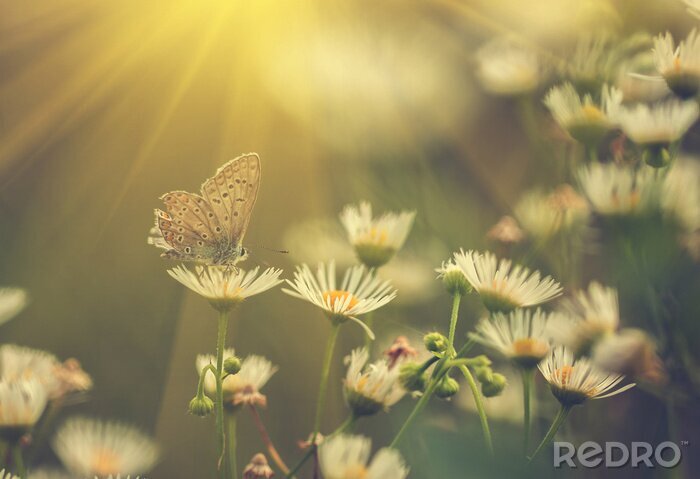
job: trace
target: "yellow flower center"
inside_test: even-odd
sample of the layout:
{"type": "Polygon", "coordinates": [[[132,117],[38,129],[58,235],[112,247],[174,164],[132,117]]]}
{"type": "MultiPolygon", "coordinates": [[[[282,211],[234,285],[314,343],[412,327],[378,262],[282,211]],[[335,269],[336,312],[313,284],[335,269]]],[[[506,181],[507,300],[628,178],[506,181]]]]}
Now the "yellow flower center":
{"type": "Polygon", "coordinates": [[[323,293],[323,298],[325,303],[330,304],[330,308],[336,309],[336,304],[340,302],[342,305],[347,300],[346,307],[343,309],[346,310],[351,309],[358,304],[358,299],[354,297],[351,293],[341,290],[331,290],[323,293]],[[349,297],[349,300],[346,299],[349,297]]]}
{"type": "Polygon", "coordinates": [[[121,471],[119,456],[111,450],[105,449],[99,449],[94,452],[94,457],[92,463],[92,469],[95,474],[99,476],[105,476],[119,474],[121,471]]]}
{"type": "Polygon", "coordinates": [[[673,61],[673,68],[674,72],[679,73],[682,69],[682,64],[680,58],[677,56],[676,56],[673,61]]]}
{"type": "Polygon", "coordinates": [[[554,371],[554,376],[561,382],[562,386],[566,386],[570,379],[573,372],[573,366],[566,365],[554,371]]]}
{"type": "Polygon", "coordinates": [[[343,474],[343,479],[364,479],[368,476],[368,472],[365,466],[359,465],[354,465],[347,468],[344,475],[343,474]]]}
{"type": "Polygon", "coordinates": [[[384,228],[371,227],[362,237],[358,239],[357,243],[368,244],[366,243],[373,244],[380,246],[383,246],[386,242],[388,238],[388,231],[384,228]]]}
{"type": "Polygon", "coordinates": [[[549,349],[548,344],[533,338],[523,338],[514,341],[512,345],[513,351],[515,356],[542,357],[546,355],[549,349]]]}
{"type": "Polygon", "coordinates": [[[591,121],[604,121],[606,118],[605,114],[597,107],[591,104],[587,104],[582,107],[581,113],[584,119],[591,121]]]}

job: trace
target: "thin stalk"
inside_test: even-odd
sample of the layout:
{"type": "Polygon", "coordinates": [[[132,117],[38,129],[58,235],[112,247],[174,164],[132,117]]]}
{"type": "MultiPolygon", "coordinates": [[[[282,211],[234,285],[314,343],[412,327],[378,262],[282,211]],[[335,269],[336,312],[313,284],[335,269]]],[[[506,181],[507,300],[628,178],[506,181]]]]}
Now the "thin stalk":
{"type": "MultiPolygon", "coordinates": [[[[217,432],[219,457],[217,467],[220,476],[227,479],[226,471],[222,469],[222,465],[225,461],[226,441],[226,437],[224,421],[223,386],[223,361],[225,341],[228,322],[228,317],[226,312],[220,310],[218,322],[217,344],[216,383],[216,428],[217,432]]],[[[235,438],[231,438],[231,440],[235,443],[235,438]]]]}
{"type": "Polygon", "coordinates": [[[529,442],[531,422],[531,392],[534,373],[533,369],[524,369],[522,372],[523,394],[523,402],[524,414],[523,418],[524,430],[524,437],[523,446],[524,454],[527,454],[529,447],[529,442]]]}
{"type": "Polygon", "coordinates": [[[13,449],[13,464],[15,471],[20,478],[25,479],[26,477],[26,469],[24,463],[21,444],[18,442],[13,449]]]}
{"type": "Polygon", "coordinates": [[[449,336],[449,346],[450,354],[454,353],[454,341],[456,330],[457,323],[458,319],[459,307],[461,298],[461,294],[455,294],[453,298],[453,303],[450,321],[449,336]]]}
{"type": "Polygon", "coordinates": [[[529,459],[528,462],[532,461],[542,449],[552,441],[556,433],[565,420],[572,408],[562,405],[559,411],[546,435],[536,449],[532,455],[529,459]]]}
{"type": "Polygon", "coordinates": [[[271,457],[283,474],[287,475],[289,472],[289,468],[282,459],[274,445],[255,405],[251,404],[250,406],[250,410],[261,437],[271,457]]]}
{"type": "Polygon", "coordinates": [[[229,472],[226,478],[231,477],[234,479],[238,479],[237,452],[236,430],[237,420],[236,413],[228,413],[226,417],[226,426],[228,439],[227,443],[228,455],[229,472]]]}
{"type": "Polygon", "coordinates": [[[427,404],[438,385],[440,381],[440,378],[436,377],[431,379],[427,388],[406,420],[399,431],[394,438],[389,447],[392,448],[396,448],[410,426],[427,404]]]}
{"type": "Polygon", "coordinates": [[[313,433],[311,441],[312,444],[316,444],[317,437],[321,426],[321,420],[325,404],[330,368],[333,356],[333,352],[336,344],[340,327],[340,323],[333,323],[332,331],[327,343],[322,367],[322,371],[317,402],[313,433]]]}
{"type": "Polygon", "coordinates": [[[481,395],[477,385],[468,367],[460,364],[459,369],[463,374],[472,392],[480,421],[485,444],[492,457],[494,453],[491,434],[481,395]]]}

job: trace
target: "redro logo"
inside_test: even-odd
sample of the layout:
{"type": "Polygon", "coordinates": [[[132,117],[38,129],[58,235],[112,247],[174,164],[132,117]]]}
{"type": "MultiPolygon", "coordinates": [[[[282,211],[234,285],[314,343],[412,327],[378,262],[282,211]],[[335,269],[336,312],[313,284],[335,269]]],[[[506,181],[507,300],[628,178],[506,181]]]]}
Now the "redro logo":
{"type": "Polygon", "coordinates": [[[649,442],[632,442],[629,446],[619,442],[606,442],[604,447],[593,441],[586,441],[577,448],[570,442],[554,442],[554,452],[553,467],[562,469],[564,462],[571,468],[578,468],[577,462],[583,468],[593,468],[601,466],[607,468],[620,468],[629,464],[633,468],[639,468],[642,464],[649,469],[658,466],[665,468],[672,468],[679,464],[682,457],[681,450],[677,444],[669,441],[662,442],[654,448],[649,442]]]}

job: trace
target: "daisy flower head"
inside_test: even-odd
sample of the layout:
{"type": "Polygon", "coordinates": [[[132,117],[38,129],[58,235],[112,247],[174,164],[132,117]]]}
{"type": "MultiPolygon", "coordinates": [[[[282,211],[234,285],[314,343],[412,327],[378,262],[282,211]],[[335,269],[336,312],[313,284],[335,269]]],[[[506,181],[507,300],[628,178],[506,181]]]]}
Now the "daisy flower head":
{"type": "Polygon", "coordinates": [[[484,318],[476,325],[476,332],[469,335],[471,339],[487,347],[497,351],[510,360],[516,365],[524,369],[532,369],[549,354],[551,342],[548,325],[551,315],[543,312],[539,307],[536,311],[517,309],[506,315],[498,313],[491,318],[484,318]]]}
{"type": "Polygon", "coordinates": [[[593,366],[588,359],[581,359],[575,360],[573,353],[564,347],[560,346],[553,349],[549,356],[539,364],[538,368],[548,383],[553,394],[562,405],[567,408],[581,404],[590,399],[600,399],[614,396],[634,387],[634,383],[629,384],[622,387],[617,387],[624,379],[623,375],[607,373],[593,366]]]}
{"type": "Polygon", "coordinates": [[[238,268],[228,268],[216,266],[196,266],[194,271],[181,265],[167,271],[170,276],[196,293],[208,300],[213,307],[219,311],[226,312],[234,307],[247,298],[264,292],[282,283],[280,277],[282,270],[274,268],[268,268],[259,274],[259,266],[247,272],[238,268]]]}
{"type": "Polygon", "coordinates": [[[680,158],[672,164],[663,180],[661,199],[661,206],[664,214],[678,225],[684,231],[690,233],[700,230],[700,165],[696,159],[680,158]]]}
{"type": "Polygon", "coordinates": [[[512,97],[524,95],[536,90],[542,79],[543,74],[539,59],[536,53],[522,44],[510,38],[501,37],[491,40],[480,48],[476,55],[478,79],[485,90],[494,95],[512,97]]]}
{"type": "Polygon", "coordinates": [[[313,304],[321,308],[334,323],[341,323],[351,320],[359,324],[371,338],[375,338],[372,331],[361,321],[356,317],[375,310],[387,304],[396,297],[396,291],[388,281],[381,280],[363,265],[352,267],[346,270],[341,282],[337,283],[335,263],[332,261],[326,264],[320,262],[315,275],[306,264],[297,267],[293,280],[287,280],[290,289],[282,289],[285,293],[313,304]]]}
{"type": "Polygon", "coordinates": [[[673,100],[652,105],[640,104],[630,107],[623,106],[619,108],[616,117],[626,135],[635,143],[644,149],[643,158],[650,166],[659,167],[667,165],[671,160],[670,148],[677,143],[698,118],[699,110],[697,103],[693,101],[682,101],[673,100]]]}
{"type": "Polygon", "coordinates": [[[146,473],[155,465],[159,457],[159,449],[152,439],[133,426],[115,421],[105,421],[81,417],[68,419],[58,430],[53,440],[53,448],[64,466],[74,475],[106,477],[110,475],[146,473]]]}
{"type": "Polygon", "coordinates": [[[540,191],[532,191],[525,194],[515,207],[515,214],[523,228],[535,239],[546,241],[559,233],[578,232],[586,226],[590,215],[590,211],[587,201],[570,186],[565,184],[558,187],[552,192],[547,194],[540,191]]]}
{"type": "Polygon", "coordinates": [[[504,259],[498,260],[494,254],[489,252],[483,253],[471,250],[467,251],[461,250],[454,254],[454,261],[460,268],[472,287],[479,295],[486,309],[492,312],[508,312],[517,308],[534,306],[548,301],[560,295],[562,291],[561,285],[549,276],[542,278],[538,271],[531,272],[528,268],[517,265],[513,266],[511,261],[504,259]]]}
{"type": "Polygon", "coordinates": [[[594,101],[593,96],[587,92],[581,97],[572,84],[567,82],[562,85],[552,88],[546,96],[544,102],[552,114],[558,125],[577,141],[592,147],[597,145],[617,127],[615,117],[623,99],[622,92],[614,87],[604,85],[601,90],[599,101],[594,101]]]}
{"type": "Polygon", "coordinates": [[[368,365],[369,354],[367,348],[359,348],[352,351],[351,355],[345,359],[348,368],[344,383],[344,392],[346,401],[355,416],[368,416],[387,409],[395,404],[404,396],[405,392],[399,381],[400,367],[390,367],[390,363],[385,358],[368,365]]]}
{"type": "Polygon", "coordinates": [[[613,288],[606,287],[596,282],[592,282],[586,290],[577,291],[573,297],[564,299],[560,306],[560,313],[551,324],[551,333],[557,343],[565,345],[571,351],[578,356],[589,354],[594,345],[603,338],[613,334],[618,330],[620,321],[618,298],[617,291],[613,288]]]}
{"type": "Polygon", "coordinates": [[[679,97],[683,99],[689,99],[696,96],[700,88],[700,38],[697,29],[693,29],[684,41],[680,41],[676,47],[672,35],[668,32],[654,38],[653,58],[658,73],[662,75],[670,89],[679,97]]]}
{"type": "Polygon", "coordinates": [[[662,178],[651,168],[635,168],[628,166],[610,163],[606,164],[595,163],[586,166],[579,170],[578,177],[582,192],[589,202],[594,212],[604,217],[625,217],[642,215],[652,212],[657,208],[661,189],[662,178]]]}
{"type": "Polygon", "coordinates": [[[445,287],[449,294],[464,296],[472,290],[472,287],[466,277],[462,270],[452,258],[447,261],[443,261],[440,267],[435,269],[438,274],[438,279],[441,279],[445,287]]]}
{"type": "Polygon", "coordinates": [[[54,355],[46,351],[10,344],[0,345],[0,379],[8,381],[18,381],[26,379],[36,379],[43,387],[50,399],[58,397],[62,386],[59,371],[61,364],[54,355]]]}
{"type": "MultiPolygon", "coordinates": [[[[265,408],[267,402],[266,396],[260,392],[272,376],[277,372],[278,368],[265,358],[257,355],[250,355],[243,360],[238,373],[226,376],[223,381],[224,402],[227,407],[232,408],[242,405],[257,405],[265,408]]],[[[216,381],[213,372],[208,370],[204,379],[204,388],[208,395],[214,396],[216,392],[216,381]]],[[[196,359],[196,366],[199,373],[209,364],[216,364],[216,358],[212,355],[198,355],[196,359]]],[[[228,348],[224,350],[224,360],[235,357],[234,349],[228,348]]]]}
{"type": "Polygon", "coordinates": [[[350,242],[353,246],[360,262],[370,268],[377,268],[387,263],[404,244],[411,229],[415,216],[415,211],[404,211],[397,213],[386,213],[379,217],[373,219],[371,204],[363,201],[359,206],[351,205],[346,206],[340,215],[341,222],[345,228],[350,242]]]}
{"type": "Polygon", "coordinates": [[[409,471],[399,452],[393,449],[385,448],[377,452],[370,463],[371,439],[361,436],[340,434],[324,441],[319,447],[319,463],[324,479],[405,479],[409,471]]]}
{"type": "Polygon", "coordinates": [[[0,325],[10,320],[25,308],[28,302],[28,296],[25,290],[18,288],[4,287],[6,288],[0,288],[0,325]]]}
{"type": "Polygon", "coordinates": [[[17,440],[39,420],[46,406],[48,398],[44,387],[35,377],[26,379],[10,380],[4,379],[0,381],[0,437],[17,440]]]}

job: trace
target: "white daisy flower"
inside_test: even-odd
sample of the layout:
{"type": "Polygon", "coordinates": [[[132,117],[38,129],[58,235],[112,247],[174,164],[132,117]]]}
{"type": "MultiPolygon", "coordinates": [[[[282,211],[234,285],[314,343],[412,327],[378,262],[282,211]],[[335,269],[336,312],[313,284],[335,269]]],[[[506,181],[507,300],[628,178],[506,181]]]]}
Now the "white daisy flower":
{"type": "Polygon", "coordinates": [[[565,298],[560,305],[560,314],[551,324],[551,333],[557,342],[566,346],[577,356],[589,354],[593,346],[604,337],[614,334],[618,330],[620,322],[619,308],[617,291],[613,288],[605,287],[596,282],[591,282],[587,290],[577,291],[572,298],[565,298]]]}
{"type": "Polygon", "coordinates": [[[377,452],[368,466],[371,447],[371,440],[362,436],[341,434],[327,439],[319,446],[319,463],[324,479],[405,479],[409,471],[398,451],[388,448],[384,448],[377,452]]]}
{"type": "Polygon", "coordinates": [[[368,365],[369,354],[367,348],[359,348],[352,351],[351,355],[345,359],[348,368],[344,383],[344,391],[346,400],[354,415],[359,416],[373,415],[383,409],[387,409],[397,403],[404,395],[406,391],[402,387],[399,382],[400,367],[390,367],[390,363],[385,358],[368,365]]]}
{"type": "Polygon", "coordinates": [[[578,172],[578,176],[582,191],[596,213],[603,216],[627,216],[644,214],[657,207],[661,188],[662,178],[655,174],[655,170],[647,167],[637,169],[629,166],[596,163],[585,166],[578,172]]]}
{"type": "Polygon", "coordinates": [[[623,106],[618,109],[616,119],[628,137],[638,145],[652,147],[659,146],[667,146],[679,140],[693,124],[697,120],[699,111],[697,103],[693,101],[682,102],[673,100],[653,105],[639,104],[629,107],[623,106]]]}
{"type": "Polygon", "coordinates": [[[525,46],[507,38],[497,38],[482,46],[478,51],[476,56],[477,66],[477,75],[483,88],[491,94],[502,96],[517,96],[526,94],[535,90],[541,82],[542,76],[542,69],[537,55],[525,46]]]}
{"type": "Polygon", "coordinates": [[[693,232],[700,229],[700,165],[696,159],[683,159],[679,158],[670,167],[664,179],[661,201],[661,206],[664,212],[672,218],[687,232],[693,232]]]}
{"type": "Polygon", "coordinates": [[[516,206],[514,212],[521,226],[535,239],[545,241],[551,238],[560,232],[578,231],[586,226],[590,213],[586,200],[581,196],[569,185],[561,185],[548,195],[540,191],[533,191],[526,193],[516,206]]]}
{"type": "Polygon", "coordinates": [[[25,290],[17,288],[4,287],[6,288],[0,288],[0,325],[10,320],[26,307],[28,300],[28,296],[25,290]]]}
{"type": "Polygon", "coordinates": [[[693,29],[684,41],[675,46],[672,35],[668,32],[654,38],[654,46],[653,50],[654,62],[658,72],[662,75],[669,87],[675,94],[684,99],[688,99],[696,96],[700,87],[700,37],[696,29],[693,29]]]}
{"type": "Polygon", "coordinates": [[[551,89],[545,98],[544,102],[561,128],[567,132],[576,140],[587,145],[596,145],[618,126],[615,119],[623,98],[622,92],[614,87],[606,85],[602,87],[600,102],[595,102],[590,94],[585,94],[582,98],[571,83],[566,83],[551,89]]]}
{"type": "MultiPolygon", "coordinates": [[[[265,358],[257,355],[251,355],[242,360],[240,371],[234,375],[227,375],[223,381],[223,392],[225,404],[230,407],[241,405],[253,405],[266,406],[266,398],[260,391],[274,374],[279,369],[265,358]]],[[[216,357],[212,355],[198,355],[196,361],[197,372],[201,372],[209,364],[216,365],[216,357]]],[[[205,377],[204,387],[208,395],[214,396],[216,392],[216,379],[212,372],[208,371],[205,377]]],[[[224,352],[224,360],[235,356],[235,351],[228,347],[224,352]]]]}
{"type": "Polygon", "coordinates": [[[586,359],[575,360],[572,352],[563,347],[558,347],[553,349],[550,355],[538,366],[545,379],[549,384],[553,394],[563,406],[569,407],[581,404],[590,399],[601,399],[619,394],[635,386],[634,383],[615,389],[625,378],[621,375],[607,373],[596,368],[586,359]]]}
{"type": "Polygon", "coordinates": [[[552,316],[538,309],[534,312],[529,310],[517,309],[506,315],[499,313],[490,318],[484,318],[476,325],[476,333],[470,333],[470,338],[487,347],[494,349],[519,366],[527,369],[535,367],[549,353],[551,340],[550,331],[548,323],[552,316]]]}
{"type": "Polygon", "coordinates": [[[285,293],[311,303],[323,309],[332,321],[341,323],[350,319],[362,326],[370,337],[375,337],[368,327],[356,317],[373,311],[387,304],[396,297],[396,292],[392,287],[389,282],[380,280],[364,266],[357,266],[347,269],[339,286],[336,277],[335,264],[332,260],[329,264],[319,263],[315,276],[306,264],[298,266],[294,274],[294,281],[286,280],[291,289],[282,289],[285,293]]]}
{"type": "Polygon", "coordinates": [[[10,344],[0,346],[0,378],[5,381],[18,381],[28,379],[36,379],[44,388],[50,399],[58,397],[61,391],[61,383],[58,371],[62,365],[54,355],[46,351],[10,344]]]}
{"type": "Polygon", "coordinates": [[[8,471],[7,473],[4,468],[1,470],[0,471],[0,479],[21,479],[19,476],[15,475],[14,475],[8,471]]]}
{"type": "Polygon", "coordinates": [[[74,475],[105,477],[111,475],[146,473],[155,465],[159,457],[159,449],[153,440],[131,425],[113,421],[105,421],[87,418],[71,418],[60,427],[53,440],[53,448],[63,464],[74,475]]]}
{"type": "Polygon", "coordinates": [[[353,246],[360,262],[371,268],[379,267],[387,263],[404,244],[412,226],[415,216],[415,211],[403,211],[399,213],[386,213],[377,218],[372,218],[372,208],[369,202],[363,202],[358,206],[350,205],[346,206],[340,215],[340,219],[347,232],[350,242],[353,246]]]}
{"type": "Polygon", "coordinates": [[[33,426],[40,418],[46,406],[48,398],[45,388],[36,378],[27,378],[28,379],[5,380],[0,381],[0,430],[7,431],[15,431],[20,435],[33,426]]]}
{"type": "Polygon", "coordinates": [[[280,278],[282,270],[274,268],[268,268],[259,275],[259,266],[247,272],[238,268],[227,268],[215,266],[195,266],[195,272],[181,265],[168,271],[169,275],[182,284],[208,300],[218,310],[227,311],[247,298],[264,292],[283,282],[280,278]]]}
{"type": "Polygon", "coordinates": [[[454,254],[454,261],[458,265],[473,288],[478,292],[485,307],[492,312],[506,312],[519,307],[528,307],[546,302],[560,295],[562,290],[558,282],[548,276],[543,278],[538,271],[532,272],[528,269],[519,265],[513,266],[511,261],[503,259],[499,261],[494,254],[488,252],[482,253],[471,250],[467,251],[461,251],[454,254]]]}

